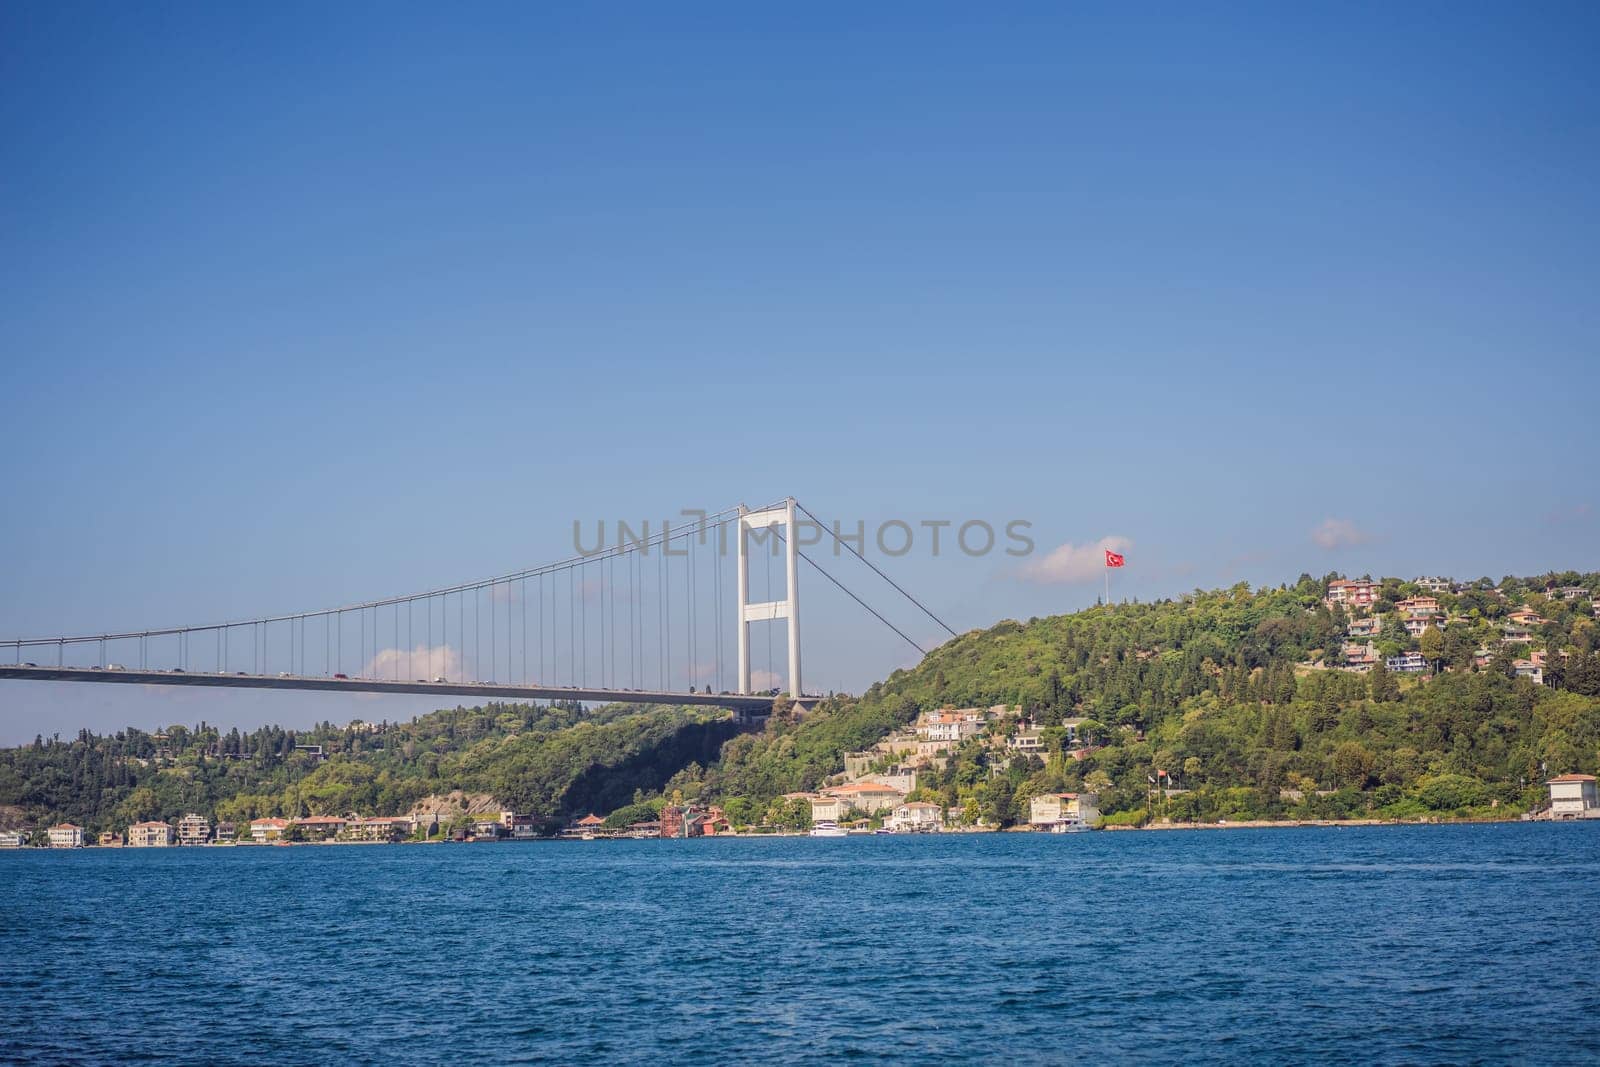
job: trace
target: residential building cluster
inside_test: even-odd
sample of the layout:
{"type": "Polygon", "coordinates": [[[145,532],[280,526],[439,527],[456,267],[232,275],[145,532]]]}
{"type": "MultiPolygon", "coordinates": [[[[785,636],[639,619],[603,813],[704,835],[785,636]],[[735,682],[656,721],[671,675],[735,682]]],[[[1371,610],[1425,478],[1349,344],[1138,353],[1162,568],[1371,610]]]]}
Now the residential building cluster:
{"type": "MultiPolygon", "coordinates": [[[[1338,656],[1325,659],[1323,665],[1357,673],[1369,672],[1381,662],[1388,671],[1401,674],[1425,674],[1436,666],[1418,651],[1405,651],[1385,657],[1377,648],[1384,635],[1385,617],[1376,612],[1383,599],[1383,582],[1368,579],[1329,581],[1324,602],[1330,609],[1342,608],[1350,620],[1338,656]]],[[[1421,638],[1430,628],[1441,631],[1455,623],[1479,623],[1483,620],[1450,612],[1439,597],[1464,593],[1470,588],[1445,577],[1417,577],[1409,585],[1423,591],[1393,602],[1393,614],[1410,638],[1421,638]]],[[[1530,649],[1537,641],[1538,630],[1549,622],[1536,609],[1525,607],[1506,613],[1496,624],[1498,635],[1493,643],[1476,649],[1472,663],[1481,670],[1494,662],[1498,649],[1516,650],[1529,645],[1529,654],[1512,659],[1514,674],[1543,685],[1546,651],[1530,649]]],[[[1588,600],[1593,611],[1600,615],[1600,598],[1580,585],[1546,589],[1546,597],[1569,601],[1588,600]]],[[[1492,589],[1481,591],[1503,600],[1501,591],[1492,589]]]]}

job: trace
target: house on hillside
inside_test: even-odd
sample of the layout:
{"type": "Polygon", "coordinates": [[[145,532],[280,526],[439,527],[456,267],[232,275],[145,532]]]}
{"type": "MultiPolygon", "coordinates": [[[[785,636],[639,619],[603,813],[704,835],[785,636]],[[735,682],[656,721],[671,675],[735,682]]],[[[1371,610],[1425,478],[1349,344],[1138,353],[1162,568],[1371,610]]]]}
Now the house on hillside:
{"type": "Polygon", "coordinates": [[[1418,637],[1429,628],[1444,629],[1444,620],[1442,616],[1406,616],[1402,623],[1409,636],[1418,637]]]}
{"type": "Polygon", "coordinates": [[[1413,584],[1435,595],[1450,592],[1454,589],[1453,579],[1441,577],[1420,577],[1413,580],[1413,584]]]}
{"type": "Polygon", "coordinates": [[[1341,651],[1341,664],[1343,669],[1355,673],[1364,673],[1372,670],[1379,660],[1379,655],[1373,643],[1369,641],[1363,645],[1351,643],[1344,645],[1341,651]]]}
{"type": "Polygon", "coordinates": [[[1339,580],[1330,581],[1324,601],[1330,609],[1335,606],[1342,605],[1347,609],[1370,608],[1381,596],[1381,584],[1366,579],[1352,580],[1339,580]]]}
{"type": "Polygon", "coordinates": [[[1034,723],[1028,723],[1018,728],[1016,732],[1005,740],[1005,746],[1014,753],[1037,755],[1043,757],[1047,751],[1042,729],[1034,723]]]}
{"type": "Polygon", "coordinates": [[[945,711],[926,714],[920,718],[915,728],[919,740],[925,742],[940,742],[953,745],[977,736],[984,729],[984,723],[980,718],[959,711],[945,711]]]}
{"type": "Polygon", "coordinates": [[[1516,677],[1530,679],[1534,684],[1544,685],[1542,665],[1523,659],[1515,659],[1512,665],[1516,677]]]}
{"type": "Polygon", "coordinates": [[[1425,673],[1429,667],[1428,661],[1424,658],[1420,652],[1407,652],[1396,656],[1388,657],[1385,661],[1385,665],[1388,671],[1396,673],[1425,673]]]}
{"type": "Polygon", "coordinates": [[[1546,624],[1548,620],[1540,616],[1538,612],[1528,608],[1524,608],[1510,613],[1507,618],[1511,624],[1532,629],[1546,624]]]}
{"type": "Polygon", "coordinates": [[[1530,643],[1533,638],[1532,631],[1525,626],[1508,622],[1503,624],[1501,644],[1510,644],[1530,643]]]}
{"type": "Polygon", "coordinates": [[[1442,614],[1438,599],[1433,596],[1414,596],[1398,601],[1395,608],[1404,615],[1433,615],[1442,614]]]}
{"type": "Polygon", "coordinates": [[[1352,620],[1347,631],[1347,636],[1352,642],[1370,640],[1380,636],[1382,628],[1382,619],[1377,616],[1368,616],[1352,620]]]}

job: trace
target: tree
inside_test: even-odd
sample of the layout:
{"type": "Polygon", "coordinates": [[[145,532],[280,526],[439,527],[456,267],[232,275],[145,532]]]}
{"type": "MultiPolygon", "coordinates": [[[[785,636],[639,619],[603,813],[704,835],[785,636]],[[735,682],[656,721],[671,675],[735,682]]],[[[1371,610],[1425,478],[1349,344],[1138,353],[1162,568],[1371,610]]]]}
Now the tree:
{"type": "Polygon", "coordinates": [[[1330,762],[1331,768],[1336,778],[1341,784],[1360,789],[1364,789],[1372,777],[1376,761],[1373,753],[1359,742],[1347,741],[1339,745],[1334,751],[1330,762]]]}
{"type": "Polygon", "coordinates": [[[1374,666],[1369,675],[1369,686],[1370,698],[1375,702],[1381,703],[1396,700],[1399,696],[1399,683],[1388,670],[1384,662],[1380,660],[1374,666]]]}
{"type": "Polygon", "coordinates": [[[1445,642],[1443,633],[1436,627],[1430,626],[1423,631],[1418,640],[1418,648],[1423,657],[1428,660],[1433,669],[1437,671],[1439,662],[1445,656],[1445,642]]]}

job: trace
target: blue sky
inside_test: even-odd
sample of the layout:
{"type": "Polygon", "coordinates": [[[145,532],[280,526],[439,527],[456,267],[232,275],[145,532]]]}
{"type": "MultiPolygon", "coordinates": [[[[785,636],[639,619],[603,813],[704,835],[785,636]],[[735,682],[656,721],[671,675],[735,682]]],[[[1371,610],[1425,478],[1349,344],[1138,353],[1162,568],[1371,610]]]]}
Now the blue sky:
{"type": "MultiPolygon", "coordinates": [[[[827,518],[1030,520],[1042,554],[1119,537],[1129,556],[1115,593],[1143,597],[1328,571],[1473,575],[1600,567],[1597,454],[1600,19],[1592,5],[1421,5],[900,5],[751,9],[749,5],[423,6],[10,5],[0,11],[0,352],[4,352],[6,506],[0,517],[0,637],[217,620],[342,603],[498,573],[568,555],[573,518],[645,518],[794,494],[827,518]]],[[[89,725],[409,717],[411,702],[10,685],[0,690],[0,742],[89,725]]],[[[1101,576],[916,550],[890,570],[960,629],[1092,604],[1101,576]]],[[[807,680],[856,690],[916,655],[818,580],[807,579],[807,680]]],[[[913,637],[936,640],[935,626],[895,608],[913,637]]]]}

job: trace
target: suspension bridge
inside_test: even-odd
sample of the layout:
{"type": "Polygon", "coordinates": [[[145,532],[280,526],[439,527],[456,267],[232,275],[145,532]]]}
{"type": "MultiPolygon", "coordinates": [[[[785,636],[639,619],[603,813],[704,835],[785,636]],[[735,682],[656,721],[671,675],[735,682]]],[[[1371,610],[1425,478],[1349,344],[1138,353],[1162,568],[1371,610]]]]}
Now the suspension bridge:
{"type": "Polygon", "coordinates": [[[579,541],[577,555],[555,563],[452,586],[335,607],[225,622],[87,634],[15,638],[1,643],[16,659],[0,666],[0,680],[15,680],[490,697],[533,700],[691,704],[725,707],[747,722],[765,717],[781,693],[802,704],[818,698],[802,686],[799,566],[804,563],[919,652],[927,651],[803,549],[831,536],[836,560],[863,566],[952,636],[955,632],[872,562],[835,526],[828,526],[792,497],[758,509],[740,505],[713,513],[687,512],[692,521],[616,525],[610,538],[602,521],[592,548],[579,541]],[[778,675],[773,642],[775,623],[783,623],[786,674],[778,675]],[[765,669],[756,671],[757,637],[765,637],[765,669]]]}

